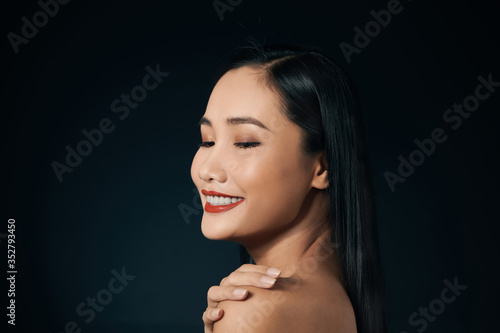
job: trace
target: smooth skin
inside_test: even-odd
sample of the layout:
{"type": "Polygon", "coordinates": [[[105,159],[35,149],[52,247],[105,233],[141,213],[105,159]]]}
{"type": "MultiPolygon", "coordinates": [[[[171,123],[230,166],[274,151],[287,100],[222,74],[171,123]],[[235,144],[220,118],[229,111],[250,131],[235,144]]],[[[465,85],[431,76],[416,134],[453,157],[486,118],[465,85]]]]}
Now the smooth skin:
{"type": "Polygon", "coordinates": [[[245,264],[222,280],[220,286],[214,286],[209,289],[207,300],[209,305],[203,316],[203,320],[205,324],[205,333],[246,332],[269,332],[278,333],[282,332],[349,333],[357,333],[354,312],[349,299],[340,280],[340,274],[333,249],[334,244],[329,243],[325,233],[310,247],[291,276],[285,277],[280,273],[273,284],[267,285],[263,284],[261,279],[265,276],[271,277],[276,275],[274,267],[269,271],[270,266],[245,264]],[[244,290],[244,294],[236,295],[234,290],[244,290]]]}
{"type": "MultiPolygon", "coordinates": [[[[277,268],[282,272],[272,288],[263,288],[254,282],[265,273],[246,266],[247,271],[236,271],[209,292],[207,310],[215,306],[225,314],[213,323],[212,333],[239,332],[339,332],[354,333],[356,329],[353,309],[341,282],[341,275],[333,244],[329,243],[330,227],[328,215],[328,200],[325,189],[329,187],[324,152],[308,155],[301,150],[302,129],[284,116],[281,111],[283,106],[279,95],[267,86],[260,68],[242,67],[228,72],[218,81],[211,94],[200,130],[203,144],[195,155],[191,168],[191,176],[199,192],[203,207],[207,205],[207,197],[201,190],[210,190],[244,198],[243,202],[231,210],[221,213],[204,212],[201,225],[202,232],[207,239],[232,241],[243,245],[258,265],[277,268]],[[231,294],[237,285],[245,288],[248,294],[238,301],[231,294]]],[[[207,312],[203,320],[214,320],[207,312]]]]}
{"type": "Polygon", "coordinates": [[[213,286],[208,290],[207,297],[207,308],[202,317],[204,324],[204,333],[213,333],[213,323],[222,318],[225,310],[217,308],[219,302],[229,300],[240,301],[245,299],[248,295],[248,289],[238,286],[252,286],[262,288],[272,288],[281,272],[278,268],[261,265],[244,264],[228,276],[222,279],[219,286],[213,286]]]}

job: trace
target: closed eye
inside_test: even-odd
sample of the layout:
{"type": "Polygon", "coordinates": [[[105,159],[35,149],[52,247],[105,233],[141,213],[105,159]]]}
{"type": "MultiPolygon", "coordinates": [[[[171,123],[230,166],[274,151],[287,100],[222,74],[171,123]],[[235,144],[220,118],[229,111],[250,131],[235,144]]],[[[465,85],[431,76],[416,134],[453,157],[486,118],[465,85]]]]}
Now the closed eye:
{"type": "Polygon", "coordinates": [[[236,146],[240,148],[245,149],[252,148],[257,146],[260,145],[260,142],[242,142],[240,143],[235,143],[236,146]]]}
{"type": "MultiPolygon", "coordinates": [[[[240,143],[235,143],[234,145],[242,149],[246,149],[255,147],[261,144],[259,143],[261,142],[238,142],[240,143]]],[[[203,147],[208,148],[214,145],[215,143],[212,141],[205,141],[197,144],[198,147],[203,147]]]]}
{"type": "Polygon", "coordinates": [[[211,141],[205,141],[207,142],[202,142],[197,144],[197,147],[204,147],[208,148],[208,147],[213,145],[215,143],[211,141]]]}

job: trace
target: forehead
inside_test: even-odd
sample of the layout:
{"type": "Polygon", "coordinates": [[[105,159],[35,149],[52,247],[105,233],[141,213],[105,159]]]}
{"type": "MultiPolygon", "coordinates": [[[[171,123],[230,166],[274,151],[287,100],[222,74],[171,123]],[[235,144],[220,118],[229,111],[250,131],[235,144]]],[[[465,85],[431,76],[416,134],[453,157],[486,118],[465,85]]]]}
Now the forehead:
{"type": "Polygon", "coordinates": [[[276,93],[267,87],[263,79],[263,70],[247,67],[242,67],[228,72],[217,82],[213,90],[208,103],[205,115],[208,118],[215,121],[232,116],[250,116],[258,119],[265,123],[265,121],[277,117],[280,113],[281,106],[280,100],[276,93]]]}

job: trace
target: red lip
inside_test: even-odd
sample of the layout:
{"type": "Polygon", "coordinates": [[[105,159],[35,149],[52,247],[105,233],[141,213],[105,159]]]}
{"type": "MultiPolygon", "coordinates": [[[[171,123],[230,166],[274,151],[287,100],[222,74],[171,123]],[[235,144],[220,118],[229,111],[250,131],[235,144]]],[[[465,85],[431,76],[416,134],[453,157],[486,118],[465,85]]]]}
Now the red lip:
{"type": "MultiPolygon", "coordinates": [[[[216,206],[212,205],[207,201],[204,208],[206,212],[211,213],[221,213],[229,210],[237,206],[245,200],[244,197],[243,199],[234,203],[232,203],[225,205],[218,205],[216,206]]],[[[219,192],[213,191],[207,191],[203,189],[202,192],[203,194],[213,196],[217,196],[236,197],[234,196],[230,196],[219,192]]]]}
{"type": "Polygon", "coordinates": [[[223,196],[233,198],[231,197],[239,198],[236,196],[232,196],[222,193],[214,191],[209,191],[202,189],[202,191],[201,192],[206,195],[213,196],[223,196]]]}

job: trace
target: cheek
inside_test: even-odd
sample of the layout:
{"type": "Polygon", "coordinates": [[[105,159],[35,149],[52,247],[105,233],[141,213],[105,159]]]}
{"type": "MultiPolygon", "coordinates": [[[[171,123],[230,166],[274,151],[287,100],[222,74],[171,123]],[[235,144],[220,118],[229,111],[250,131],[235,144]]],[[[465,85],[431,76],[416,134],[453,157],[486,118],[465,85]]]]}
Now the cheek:
{"type": "Polygon", "coordinates": [[[291,221],[298,213],[302,205],[304,198],[308,191],[306,175],[299,161],[292,157],[275,154],[263,160],[255,160],[245,169],[246,174],[240,173],[240,179],[246,183],[241,185],[246,190],[250,200],[249,203],[252,207],[252,211],[259,215],[260,219],[264,221],[272,221],[273,223],[282,224],[291,221]]]}

